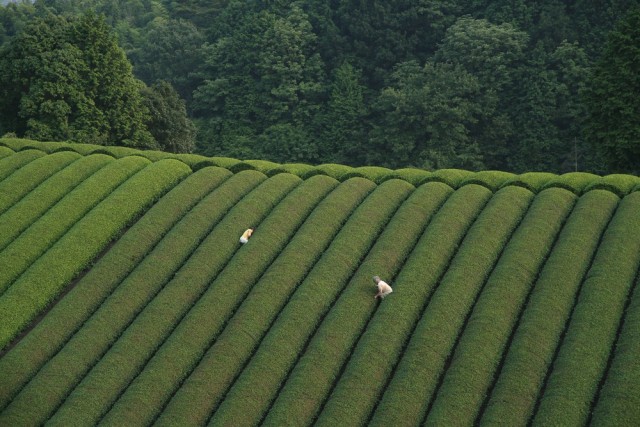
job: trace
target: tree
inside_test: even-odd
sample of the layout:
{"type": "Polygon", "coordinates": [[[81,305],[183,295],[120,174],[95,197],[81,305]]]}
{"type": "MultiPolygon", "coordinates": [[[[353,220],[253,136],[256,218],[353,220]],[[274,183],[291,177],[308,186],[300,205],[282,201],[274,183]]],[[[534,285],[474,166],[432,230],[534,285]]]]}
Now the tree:
{"type": "MultiPolygon", "coordinates": [[[[203,134],[216,135],[208,142],[219,149],[251,143],[243,148],[250,152],[269,155],[260,145],[269,140],[269,135],[278,133],[271,132],[261,138],[257,137],[273,126],[287,124],[298,133],[310,123],[318,112],[322,100],[323,80],[323,66],[315,46],[316,39],[306,15],[295,3],[278,13],[266,9],[248,12],[236,24],[231,34],[204,48],[205,65],[202,75],[203,83],[194,94],[194,110],[197,117],[207,120],[199,122],[214,127],[203,134]]],[[[227,152],[215,152],[220,155],[227,152]]],[[[206,143],[201,140],[200,146],[206,143]]]]}
{"type": "Polygon", "coordinates": [[[37,139],[71,140],[109,145],[126,145],[144,148],[156,146],[144,123],[148,113],[142,104],[140,92],[142,83],[133,77],[130,65],[111,31],[102,18],[89,13],[69,20],[51,15],[45,18],[34,19],[27,27],[6,45],[0,54],[0,113],[0,125],[3,132],[12,131],[19,135],[37,139]]]}
{"type": "Polygon", "coordinates": [[[474,19],[470,17],[462,17],[448,29],[442,42],[434,57],[435,62],[457,64],[477,79],[479,89],[474,102],[478,104],[481,112],[476,118],[476,123],[468,129],[479,145],[484,157],[485,165],[490,168],[508,170],[506,161],[511,153],[508,143],[514,132],[511,116],[514,100],[513,93],[520,85],[515,71],[522,62],[527,41],[527,34],[517,29],[511,24],[507,23],[499,25],[493,24],[483,19],[474,19]]]}
{"type": "Polygon", "coordinates": [[[367,108],[365,102],[365,88],[361,82],[362,76],[360,70],[355,69],[350,63],[346,62],[334,71],[327,108],[319,117],[320,137],[322,142],[318,144],[320,151],[319,155],[323,162],[358,165],[364,162],[363,154],[365,134],[366,130],[364,125],[364,121],[367,115],[367,108]]]}
{"type": "Polygon", "coordinates": [[[422,64],[432,54],[447,28],[453,23],[460,8],[456,0],[372,0],[368,1],[354,0],[338,1],[335,15],[337,26],[343,34],[344,45],[343,50],[345,54],[339,61],[347,59],[357,68],[363,70],[363,76],[367,85],[373,89],[378,90],[384,86],[390,70],[398,63],[415,60],[422,64]]]}
{"type": "Polygon", "coordinates": [[[175,89],[167,81],[160,81],[142,91],[144,102],[150,114],[150,120],[146,123],[149,130],[159,145],[161,150],[176,153],[190,153],[194,150],[196,129],[192,121],[188,118],[184,101],[179,96],[175,89]]]}
{"type": "Polygon", "coordinates": [[[157,18],[145,28],[145,33],[140,44],[130,55],[136,76],[149,85],[158,80],[164,80],[170,83],[178,92],[183,99],[191,100],[192,94],[200,82],[195,75],[201,63],[201,48],[204,43],[204,36],[197,27],[188,21],[162,18],[157,18]]]}
{"type": "Polygon", "coordinates": [[[428,62],[421,68],[415,61],[398,65],[392,74],[393,84],[382,91],[375,108],[376,117],[379,123],[372,132],[372,146],[368,153],[368,163],[395,168],[407,166],[422,167],[430,169],[441,168],[453,168],[478,169],[483,167],[482,159],[477,146],[470,137],[470,127],[476,122],[480,112],[480,105],[473,100],[479,95],[480,87],[477,79],[458,65],[428,62]]]}
{"type": "Polygon", "coordinates": [[[585,100],[588,111],[586,126],[587,140],[602,157],[611,172],[640,173],[640,6],[630,10],[609,35],[601,58],[595,65],[585,92],[585,100]]]}

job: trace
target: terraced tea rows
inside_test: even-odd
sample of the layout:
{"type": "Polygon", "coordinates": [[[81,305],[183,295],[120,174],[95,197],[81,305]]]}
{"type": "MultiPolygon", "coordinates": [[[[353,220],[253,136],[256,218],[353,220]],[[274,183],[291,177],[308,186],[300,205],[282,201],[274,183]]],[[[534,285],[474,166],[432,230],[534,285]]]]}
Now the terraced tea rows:
{"type": "Polygon", "coordinates": [[[637,425],[640,421],[640,289],[640,180],[635,176],[527,173],[398,170],[370,167],[288,165],[81,145],[0,138],[0,425],[374,425],[637,425]],[[391,283],[395,291],[382,301],[375,299],[374,274],[391,283]],[[257,229],[245,246],[237,238],[250,225],[257,229]]]}

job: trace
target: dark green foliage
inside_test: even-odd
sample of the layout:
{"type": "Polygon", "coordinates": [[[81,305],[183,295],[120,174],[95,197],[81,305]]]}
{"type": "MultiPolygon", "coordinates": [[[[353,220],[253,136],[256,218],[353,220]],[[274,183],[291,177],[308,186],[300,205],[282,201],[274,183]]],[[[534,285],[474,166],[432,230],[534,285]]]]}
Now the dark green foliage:
{"type": "Polygon", "coordinates": [[[586,92],[586,103],[589,113],[587,124],[587,136],[590,143],[605,160],[608,171],[626,173],[640,173],[640,166],[638,162],[640,155],[640,99],[638,95],[640,91],[640,52],[640,7],[636,7],[628,12],[624,18],[619,21],[614,30],[610,33],[602,56],[594,68],[586,92]]]}
{"type": "Polygon", "coordinates": [[[144,125],[147,113],[141,102],[140,92],[140,82],[134,79],[130,65],[111,30],[103,19],[91,14],[87,14],[80,17],[71,19],[50,15],[43,19],[37,18],[28,24],[27,28],[4,46],[0,54],[0,67],[3,71],[0,75],[0,130],[10,130],[19,135],[41,140],[68,140],[105,145],[128,145],[145,148],[153,146],[154,142],[144,125]]]}
{"type": "Polygon", "coordinates": [[[267,159],[280,163],[338,163],[353,166],[377,165],[397,168],[412,167],[505,170],[513,173],[587,171],[602,174],[637,171],[637,42],[639,1],[569,2],[546,0],[530,4],[525,1],[379,0],[243,2],[239,0],[190,1],[51,0],[11,3],[0,11],[0,133],[46,139],[178,150],[162,140],[167,129],[187,131],[183,114],[149,120],[139,93],[149,86],[167,80],[185,102],[187,115],[198,130],[195,151],[203,155],[252,159],[267,159]]]}
{"type": "Polygon", "coordinates": [[[479,93],[480,87],[477,79],[457,64],[429,62],[423,66],[414,61],[397,65],[391,77],[393,83],[381,92],[376,105],[376,112],[381,118],[379,123],[372,132],[373,147],[367,150],[366,161],[370,164],[376,164],[392,167],[410,166],[431,169],[438,169],[456,167],[468,169],[482,169],[482,159],[477,146],[470,140],[470,128],[478,119],[480,105],[473,100],[479,93]]]}
{"type": "Polygon", "coordinates": [[[143,103],[149,111],[149,118],[146,124],[149,131],[154,138],[160,150],[173,153],[190,153],[194,150],[196,129],[193,123],[187,116],[185,104],[173,87],[165,81],[160,81],[149,87],[142,90],[143,103]]]}
{"type": "Polygon", "coordinates": [[[163,16],[158,16],[147,26],[140,37],[142,40],[136,44],[128,55],[132,63],[135,75],[150,86],[159,81],[166,81],[176,90],[181,98],[191,102],[193,92],[201,81],[201,79],[193,77],[202,63],[202,48],[205,38],[202,32],[190,21],[179,19],[168,19],[163,16]]]}

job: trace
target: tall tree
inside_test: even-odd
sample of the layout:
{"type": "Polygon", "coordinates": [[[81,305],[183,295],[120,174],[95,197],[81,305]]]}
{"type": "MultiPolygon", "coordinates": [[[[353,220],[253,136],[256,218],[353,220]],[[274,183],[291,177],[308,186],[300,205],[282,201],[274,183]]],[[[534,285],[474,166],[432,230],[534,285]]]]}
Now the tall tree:
{"type": "Polygon", "coordinates": [[[150,87],[145,87],[142,91],[144,102],[150,114],[149,120],[145,123],[158,144],[161,150],[176,153],[191,153],[195,148],[195,138],[196,130],[192,121],[188,118],[184,101],[170,84],[165,81],[159,81],[150,87]]]}
{"type": "Polygon", "coordinates": [[[640,6],[628,12],[609,35],[601,58],[595,66],[585,93],[588,116],[586,127],[587,139],[600,154],[611,171],[640,173],[640,6]]]}
{"type": "Polygon", "coordinates": [[[456,0],[423,0],[419,1],[409,0],[343,0],[337,2],[336,21],[344,37],[345,44],[343,50],[346,56],[342,59],[348,59],[356,67],[363,70],[363,75],[368,85],[377,90],[383,87],[391,69],[398,63],[414,60],[422,63],[434,52],[446,29],[453,23],[460,8],[456,0]]]}
{"type": "Polygon", "coordinates": [[[361,71],[346,62],[335,70],[332,80],[329,99],[327,105],[326,111],[319,115],[319,134],[322,141],[317,144],[320,148],[320,156],[324,162],[359,165],[365,161],[363,150],[365,149],[363,142],[365,138],[365,128],[364,121],[367,115],[367,108],[365,102],[365,88],[362,82],[361,71]]]}
{"type": "Polygon", "coordinates": [[[513,108],[513,99],[511,95],[514,88],[520,86],[514,71],[523,59],[528,35],[508,23],[497,25],[486,20],[464,17],[457,20],[455,24],[449,27],[438,50],[434,56],[436,62],[457,64],[476,78],[479,85],[479,91],[474,102],[480,104],[481,114],[477,118],[477,122],[471,128],[471,132],[480,147],[487,167],[498,169],[506,169],[507,165],[506,161],[510,153],[507,142],[514,133],[510,112],[513,108]]]}
{"type": "Polygon", "coordinates": [[[394,167],[413,166],[431,169],[457,167],[455,168],[478,169],[483,166],[482,159],[477,146],[470,136],[470,127],[477,121],[481,105],[474,101],[481,91],[478,79],[466,71],[459,65],[428,62],[422,68],[414,61],[398,65],[393,74],[393,84],[382,91],[376,105],[376,120],[379,124],[375,127],[371,135],[372,145],[368,155],[368,163],[394,167]]]}
{"type": "MultiPolygon", "coordinates": [[[[206,119],[206,125],[216,130],[212,144],[221,148],[243,144],[249,141],[253,147],[246,147],[258,155],[269,157],[268,143],[269,135],[278,135],[284,123],[297,129],[296,134],[310,122],[319,110],[323,87],[323,71],[322,62],[316,50],[316,39],[306,15],[297,5],[293,4],[281,12],[265,9],[244,15],[241,22],[237,22],[233,32],[205,49],[206,65],[203,74],[204,82],[194,94],[195,113],[201,118],[206,119]],[[267,131],[272,125],[278,127],[267,131]],[[265,133],[261,139],[256,137],[265,133]]],[[[313,160],[315,150],[309,150],[307,160],[313,160]]]]}
{"type": "Polygon", "coordinates": [[[201,48],[205,40],[201,31],[189,21],[172,19],[157,18],[145,28],[145,33],[138,47],[131,52],[130,56],[136,76],[149,85],[158,80],[164,80],[170,83],[178,92],[183,99],[190,101],[193,93],[200,82],[196,75],[201,63],[201,48]]]}
{"type": "Polygon", "coordinates": [[[144,123],[148,113],[142,103],[140,92],[143,83],[133,77],[131,67],[113,34],[102,18],[90,13],[71,20],[53,16],[35,19],[3,49],[0,55],[0,106],[2,131],[15,131],[19,136],[59,140],[65,139],[109,145],[126,145],[152,148],[155,144],[144,123]]]}

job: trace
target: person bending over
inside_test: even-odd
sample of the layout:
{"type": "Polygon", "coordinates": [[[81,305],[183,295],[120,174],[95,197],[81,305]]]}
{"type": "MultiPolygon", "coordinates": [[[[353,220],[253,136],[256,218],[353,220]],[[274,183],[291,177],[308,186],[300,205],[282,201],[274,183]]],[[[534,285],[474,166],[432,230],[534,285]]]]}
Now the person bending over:
{"type": "Polygon", "coordinates": [[[388,285],[385,281],[381,280],[379,276],[374,276],[373,279],[374,280],[376,284],[378,289],[378,293],[374,296],[374,299],[380,297],[381,299],[393,292],[393,291],[390,285],[388,285]]]}
{"type": "Polygon", "coordinates": [[[252,228],[248,228],[242,235],[239,240],[241,244],[246,244],[251,236],[254,230],[253,226],[252,228]]]}

